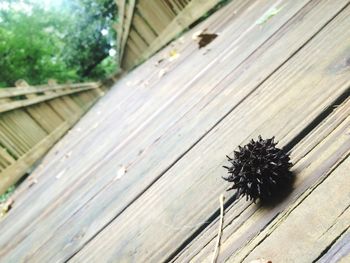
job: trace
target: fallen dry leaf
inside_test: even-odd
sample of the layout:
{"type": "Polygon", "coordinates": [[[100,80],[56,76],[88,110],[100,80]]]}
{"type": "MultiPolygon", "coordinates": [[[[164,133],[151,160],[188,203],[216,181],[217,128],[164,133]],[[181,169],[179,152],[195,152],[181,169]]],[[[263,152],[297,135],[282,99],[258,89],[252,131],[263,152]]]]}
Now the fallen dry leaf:
{"type": "Polygon", "coordinates": [[[214,33],[200,33],[202,34],[198,35],[199,43],[198,41],[199,49],[200,49],[206,46],[214,40],[218,35],[214,33]]]}
{"type": "Polygon", "coordinates": [[[208,30],[206,27],[205,29],[198,31],[197,31],[192,35],[192,39],[198,42],[199,48],[200,49],[203,47],[207,46],[210,43],[219,35],[215,33],[208,33],[207,30],[208,30]]]}

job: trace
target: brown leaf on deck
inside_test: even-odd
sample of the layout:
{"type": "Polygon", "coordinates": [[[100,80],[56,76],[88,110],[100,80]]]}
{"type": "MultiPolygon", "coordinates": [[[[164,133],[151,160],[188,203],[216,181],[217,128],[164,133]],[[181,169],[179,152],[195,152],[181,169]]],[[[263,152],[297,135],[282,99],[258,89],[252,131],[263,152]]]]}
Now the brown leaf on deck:
{"type": "Polygon", "coordinates": [[[202,33],[198,35],[199,43],[198,41],[199,49],[200,49],[206,46],[214,40],[218,35],[214,33],[202,33]]]}

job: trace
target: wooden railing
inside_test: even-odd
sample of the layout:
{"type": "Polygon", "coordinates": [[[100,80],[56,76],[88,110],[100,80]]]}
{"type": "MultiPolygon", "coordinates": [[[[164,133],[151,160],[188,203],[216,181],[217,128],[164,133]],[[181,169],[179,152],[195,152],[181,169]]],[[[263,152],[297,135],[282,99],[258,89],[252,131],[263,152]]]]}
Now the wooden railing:
{"type": "Polygon", "coordinates": [[[151,56],[189,26],[222,1],[220,0],[127,0],[116,0],[119,12],[119,22],[116,27],[118,40],[118,46],[120,57],[120,63],[123,69],[127,70],[138,64],[151,56]]]}
{"type": "Polygon", "coordinates": [[[25,81],[18,81],[15,88],[6,88],[0,89],[0,194],[4,193],[8,187],[15,183],[53,146],[96,101],[103,93],[101,84],[97,83],[90,83],[58,85],[52,80],[48,85],[31,87],[25,81]]]}

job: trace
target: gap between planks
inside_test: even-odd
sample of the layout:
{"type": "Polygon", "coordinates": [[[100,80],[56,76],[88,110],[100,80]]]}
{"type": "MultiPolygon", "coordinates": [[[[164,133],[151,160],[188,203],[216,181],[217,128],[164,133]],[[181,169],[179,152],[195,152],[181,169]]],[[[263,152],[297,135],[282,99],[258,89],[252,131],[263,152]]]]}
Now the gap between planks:
{"type": "MultiPolygon", "coordinates": [[[[106,239],[110,240],[111,237],[110,236],[107,238],[107,233],[113,233],[114,236],[120,236],[112,230],[115,226],[116,228],[119,223],[121,224],[118,227],[119,231],[125,227],[129,222],[124,221],[124,223],[120,221],[123,220],[120,218],[119,220],[118,218],[107,227],[109,228],[105,230],[100,236],[96,237],[96,239],[91,242],[93,244],[89,244],[88,247],[93,247],[97,246],[101,249],[102,249],[100,246],[101,244],[106,245],[106,243],[101,240],[104,236],[106,239]],[[101,242],[100,244],[98,243],[101,242]]],[[[349,81],[346,77],[346,80],[344,81],[337,79],[339,85],[343,85],[342,86],[345,91],[348,85],[349,81]]],[[[310,111],[310,108],[313,103],[314,105],[314,107],[324,108],[325,106],[325,105],[321,106],[318,101],[318,104],[314,101],[308,101],[310,102],[305,104],[308,105],[310,111]]],[[[311,55],[314,47],[310,50],[310,45],[307,46],[306,51],[305,50],[301,50],[304,52],[300,52],[304,55],[299,54],[300,55],[297,56],[300,60],[302,55],[303,56],[303,60],[305,56],[305,52],[306,52],[309,51],[311,55]]],[[[155,196],[150,197],[148,193],[145,197],[144,195],[143,201],[145,201],[144,205],[148,203],[147,197],[148,198],[152,199],[148,202],[154,202],[155,200],[155,196]]],[[[323,37],[329,33],[330,28],[334,27],[334,25],[336,22],[334,22],[333,24],[332,22],[332,27],[329,27],[326,31],[321,34],[322,36],[323,37]]],[[[153,189],[152,192],[156,192],[160,190],[159,187],[164,187],[164,185],[159,185],[159,183],[157,189],[153,189]]],[[[317,44],[316,44],[319,39],[320,36],[319,36],[313,40],[312,42],[313,44],[314,42],[317,47],[317,44]]],[[[138,243],[142,246],[146,246],[144,245],[148,243],[145,240],[147,240],[148,239],[143,240],[146,242],[138,243]]],[[[343,18],[344,20],[344,15],[342,15],[341,18],[336,19],[337,22],[339,21],[342,21],[343,18]]],[[[120,252],[122,254],[118,254],[118,256],[122,256],[123,251],[115,251],[115,253],[116,253],[120,252]]],[[[134,208],[133,211],[135,214],[134,215],[135,217],[138,212],[134,208]]],[[[88,254],[83,253],[79,256],[88,256],[88,254]]],[[[271,125],[271,120],[273,119],[269,119],[267,123],[268,124],[270,123],[271,125]]],[[[311,96],[314,95],[316,95],[311,93],[310,95],[309,93],[310,98],[315,96],[311,96]]],[[[327,65],[323,65],[322,67],[326,67],[329,66],[328,63],[327,65]]],[[[93,251],[86,249],[85,250],[85,251],[89,251],[90,253],[93,251]]],[[[287,133],[290,138],[293,135],[287,133]]],[[[172,188],[171,188],[173,192],[176,189],[172,188]]],[[[113,253],[112,251],[108,252],[108,253],[112,254],[113,253]]],[[[141,256],[142,256],[142,252],[138,255],[141,256]]],[[[336,57],[338,55],[334,54],[332,54],[336,57]]],[[[142,201],[138,200],[138,204],[139,203],[142,201]]],[[[78,256],[75,260],[79,259],[79,257],[78,256]]],[[[343,52],[340,50],[338,50],[338,52],[343,52]]],[[[261,98],[261,100],[265,99],[267,98],[261,98]]],[[[129,232],[130,234],[130,228],[128,228],[129,232]]],[[[337,96],[333,98],[335,99],[338,97],[337,96]]],[[[343,21],[343,24],[344,23],[346,24],[347,23],[343,21]]],[[[289,95],[291,95],[291,92],[289,92],[289,95]]],[[[285,109],[288,110],[290,110],[290,108],[285,109]]],[[[152,226],[152,230],[156,230],[153,228],[152,226]]],[[[144,236],[146,235],[141,235],[141,237],[144,236]]],[[[326,106],[326,107],[329,105],[328,103],[326,106]]],[[[296,122],[296,120],[292,120],[295,122],[296,122]]],[[[150,228],[151,228],[151,226],[147,226],[150,228]]],[[[117,240],[115,239],[114,241],[116,242],[117,240]]],[[[122,249],[120,246],[119,248],[122,250],[122,249]]],[[[303,85],[306,85],[304,82],[303,85]]],[[[341,95],[339,92],[338,95],[341,95]]],[[[321,102],[324,103],[325,103],[325,101],[321,102]]],[[[286,138],[283,139],[286,141],[286,138]]],[[[132,254],[128,254],[129,256],[132,254]]],[[[292,61],[295,60],[294,58],[292,61]]],[[[320,71],[323,72],[323,71],[324,70],[320,71]]],[[[280,79],[279,79],[280,81],[282,80],[280,79]]],[[[329,85],[331,83],[330,81],[329,85]]],[[[326,85],[325,82],[324,85],[326,85]]],[[[306,111],[305,114],[307,114],[306,111]]],[[[160,205],[159,202],[158,205],[160,205]]],[[[148,240],[149,242],[151,241],[149,240],[148,240]]],[[[164,252],[164,250],[161,251],[164,252]]],[[[126,256],[125,253],[124,256],[126,256]]],[[[159,253],[158,256],[160,256],[159,253]]],[[[275,80],[276,82],[276,77],[275,80]]],[[[335,84],[334,82],[333,85],[335,84]]],[[[327,87],[328,89],[328,84],[327,87]]],[[[227,121],[226,119],[225,122],[227,121]]],[[[182,159],[181,162],[183,161],[182,159]]],[[[168,177],[170,176],[169,174],[168,177]]],[[[167,182],[170,183],[172,182],[167,182]]],[[[146,230],[149,231],[151,230],[146,230]]],[[[124,241],[119,241],[122,242],[124,241]]],[[[113,255],[116,256],[115,254],[113,255]]]]}

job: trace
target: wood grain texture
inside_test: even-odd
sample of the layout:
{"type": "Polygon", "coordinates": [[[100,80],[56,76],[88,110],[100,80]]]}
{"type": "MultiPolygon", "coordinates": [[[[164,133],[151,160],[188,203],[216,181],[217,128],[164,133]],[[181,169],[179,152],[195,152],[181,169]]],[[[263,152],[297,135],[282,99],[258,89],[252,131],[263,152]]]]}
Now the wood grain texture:
{"type": "Polygon", "coordinates": [[[306,126],[312,115],[327,105],[328,95],[326,101],[321,98],[330,87],[334,87],[333,92],[348,89],[349,81],[347,72],[343,71],[344,81],[339,80],[339,74],[328,73],[335,60],[342,64],[349,43],[345,43],[349,36],[340,39],[343,34],[342,28],[349,23],[348,18],[349,9],[346,9],[320,33],[264,83],[260,88],[243,102],[213,130],[189,152],[180,160],[147,191],[112,222],[80,252],[72,259],[78,262],[84,258],[95,260],[102,257],[105,261],[116,257],[122,260],[163,261],[179,243],[183,241],[211,216],[217,210],[216,197],[225,188],[220,179],[222,160],[222,156],[229,152],[232,146],[242,143],[246,139],[259,133],[265,136],[275,135],[281,139],[281,146],[289,141],[306,126]],[[328,55],[320,63],[320,50],[328,55]],[[340,84],[344,88],[335,87],[336,83],[340,84]],[[203,194],[208,201],[203,203],[203,194]],[[263,111],[267,114],[262,115],[257,113],[263,111]],[[311,83],[318,83],[317,88],[311,83]],[[184,206],[187,202],[191,205],[184,206]]]}
{"type": "Polygon", "coordinates": [[[80,87],[82,88],[77,88],[72,90],[62,91],[58,92],[54,94],[50,94],[39,96],[25,100],[14,101],[3,104],[0,105],[0,113],[31,105],[50,100],[55,98],[72,94],[92,89],[97,87],[80,87]]]}
{"type": "MultiPolygon", "coordinates": [[[[147,98],[151,97],[146,94],[150,93],[149,87],[152,87],[152,94],[164,85],[163,78],[157,78],[159,68],[156,64],[159,59],[165,57],[175,45],[171,45],[163,50],[159,55],[145,62],[145,67],[134,70],[118,82],[117,88],[113,89],[110,96],[102,98],[100,102],[96,105],[95,110],[87,114],[70,133],[68,137],[63,138],[57,146],[48,155],[47,160],[51,160],[54,155],[56,160],[65,160],[65,154],[70,153],[74,147],[81,145],[84,138],[92,138],[91,133],[95,131],[98,126],[105,121],[112,115],[116,118],[115,123],[119,123],[128,118],[132,112],[133,115],[147,98]],[[156,81],[162,81],[161,85],[155,86],[156,81]],[[118,97],[118,104],[115,103],[114,97],[118,97]]],[[[216,13],[208,20],[197,26],[194,30],[208,27],[214,30],[220,30],[229,21],[237,18],[236,14],[241,12],[242,2],[235,1],[235,3],[216,13]],[[223,15],[226,19],[221,19],[223,15]]],[[[196,47],[191,40],[193,32],[188,32],[184,37],[187,41],[184,42],[180,41],[176,41],[176,49],[182,54],[176,61],[168,62],[166,59],[161,65],[170,69],[168,74],[176,74],[175,69],[188,60],[190,56],[195,55],[203,60],[203,54],[195,52],[196,47]]],[[[41,172],[37,171],[35,176],[40,176],[48,171],[52,171],[52,164],[62,163],[61,162],[53,161],[48,164],[44,159],[46,169],[41,169],[41,172]]],[[[26,194],[32,195],[27,191],[22,191],[26,194]]],[[[141,107],[140,111],[145,110],[141,107]]]]}
{"type": "MultiPolygon", "coordinates": [[[[242,200],[234,203],[226,209],[225,221],[225,225],[220,253],[220,261],[223,261],[230,257],[239,262],[242,258],[239,251],[251,247],[260,243],[264,239],[260,238],[252,239],[264,229],[268,229],[271,221],[277,216],[282,217],[288,215],[289,208],[305,192],[310,191],[332,171],[350,151],[350,142],[347,132],[350,127],[350,99],[334,110],[334,112],[292,149],[291,155],[294,166],[292,169],[296,175],[296,180],[294,184],[293,190],[286,199],[274,206],[267,206],[255,205],[242,200]]],[[[217,226],[217,220],[214,220],[212,224],[192,241],[181,253],[175,261],[180,262],[210,262],[211,256],[213,251],[217,226]]]]}
{"type": "Polygon", "coordinates": [[[73,260],[80,261],[116,259],[119,255],[121,260],[163,260],[173,253],[216,209],[217,194],[224,189],[220,178],[224,156],[251,136],[261,133],[266,136],[278,135],[282,146],[291,141],[317,116],[339,96],[345,92],[349,84],[345,62],[348,54],[346,50],[348,35],[336,28],[345,23],[340,20],[329,22],[349,1],[300,1],[234,1],[230,6],[185,36],[185,44],[181,46],[179,59],[172,63],[165,61],[156,67],[158,60],[163,59],[174,46],[170,46],[120,81],[107,97],[102,99],[95,107],[44,161],[43,166],[32,175],[39,177],[39,182],[20,197],[16,206],[0,225],[0,255],[4,260],[45,261],[66,261],[84,247],[73,260]],[[213,30],[220,30],[220,37],[212,43],[209,52],[197,51],[195,43],[190,39],[193,32],[206,26],[213,30]],[[270,8],[283,6],[282,10],[262,27],[256,23],[270,8]],[[223,18],[219,15],[236,8],[242,12],[236,14],[228,12],[228,17],[223,18]],[[121,165],[127,167],[127,173],[121,177],[117,176],[121,165]],[[201,203],[203,194],[211,201],[204,208],[201,203]],[[160,68],[168,70],[163,77],[159,77],[160,68]],[[41,198],[41,203],[34,201],[39,194],[41,198]],[[184,207],[184,203],[192,204],[184,207]]]}
{"type": "Polygon", "coordinates": [[[135,12],[134,14],[134,18],[133,23],[135,28],[138,32],[142,32],[142,36],[146,41],[148,44],[152,42],[156,37],[156,34],[152,28],[150,28],[142,17],[138,12],[135,12]]]}
{"type": "MultiPolygon", "coordinates": [[[[293,204],[281,215],[280,215],[259,235],[265,235],[263,241],[256,247],[247,245],[244,249],[247,253],[244,258],[244,262],[248,262],[259,257],[278,262],[311,262],[319,256],[327,247],[330,244],[340,236],[349,228],[350,216],[350,200],[349,196],[350,180],[350,158],[346,158],[325,180],[308,190],[293,204]],[[284,249],[287,245],[288,249],[284,249]]],[[[242,262],[242,261],[233,255],[227,262],[242,262]]]]}
{"type": "Polygon", "coordinates": [[[128,37],[130,29],[134,11],[135,5],[135,0],[131,0],[125,3],[125,9],[124,14],[125,14],[123,26],[123,34],[121,38],[120,56],[121,61],[122,61],[124,53],[124,51],[128,37]]]}
{"type": "Polygon", "coordinates": [[[345,232],[332,242],[328,248],[326,249],[322,255],[320,255],[320,258],[316,260],[316,262],[329,263],[337,262],[344,263],[348,262],[350,259],[350,232],[349,227],[345,232]]]}
{"type": "Polygon", "coordinates": [[[100,85],[99,83],[91,82],[89,82],[84,83],[73,84],[55,85],[48,85],[30,86],[18,88],[2,88],[0,91],[0,98],[6,98],[23,95],[34,94],[51,91],[58,91],[64,89],[71,89],[85,87],[96,87],[96,88],[100,85]]]}
{"type": "Polygon", "coordinates": [[[168,43],[186,28],[191,24],[197,20],[207,12],[218,4],[220,0],[192,0],[166,27],[161,31],[159,35],[152,43],[143,54],[141,59],[145,59],[149,57],[159,50],[162,47],[168,43]]]}
{"type": "MultiPolygon", "coordinates": [[[[61,210],[62,209],[54,210],[62,215],[59,215],[65,217],[67,216],[67,210],[68,212],[69,210],[68,215],[73,212],[70,208],[75,206],[76,203],[81,204],[82,202],[82,198],[77,196],[73,198],[75,199],[74,203],[71,199],[70,204],[72,206],[68,207],[65,204],[65,207],[61,210]]],[[[173,144],[174,142],[175,144],[177,139],[178,140],[176,136],[174,137],[170,134],[155,145],[154,144],[154,149],[157,149],[162,142],[168,141],[172,137],[173,142],[172,144],[168,144],[169,150],[173,149],[174,151],[175,149],[175,154],[174,158],[177,158],[177,152],[182,151],[183,151],[181,148],[173,148],[173,144]]],[[[216,108],[216,104],[209,105],[214,108],[208,108],[204,112],[201,105],[206,105],[207,103],[208,105],[207,100],[200,103],[196,109],[195,107],[196,111],[191,113],[194,116],[198,115],[197,111],[201,112],[201,118],[205,119],[207,117],[207,113],[212,111],[211,110],[211,109],[216,108]]],[[[98,192],[98,190],[100,186],[98,186],[91,181],[89,180],[88,182],[91,187],[93,186],[93,190],[94,192],[89,192],[88,195],[84,194],[88,188],[83,189],[78,185],[82,184],[79,182],[80,184],[75,186],[75,190],[82,189],[80,190],[84,190],[80,193],[84,195],[84,199],[88,200],[90,198],[89,196],[93,195],[95,191],[98,192]]],[[[155,167],[156,169],[153,176],[153,172],[148,175],[148,178],[139,178],[143,180],[143,187],[147,187],[147,181],[145,180],[152,180],[152,176],[153,178],[157,173],[161,173],[164,168],[163,168],[166,163],[162,163],[160,166],[155,167]]],[[[188,130],[184,133],[187,134],[184,138],[187,140],[193,140],[193,131],[198,130],[198,127],[193,126],[185,126],[184,127],[183,122],[179,122],[179,127],[189,128],[192,130],[188,130]]],[[[118,165],[116,165],[117,167],[115,168],[110,166],[106,166],[106,168],[110,171],[101,171],[101,174],[104,174],[103,180],[107,180],[106,174],[107,175],[109,175],[113,183],[113,181],[118,165]]],[[[152,157],[154,161],[150,163],[147,159],[142,162],[143,169],[149,169],[150,166],[154,164],[154,163],[159,157],[156,156],[164,153],[164,151],[160,152],[155,151],[157,155],[152,157]]],[[[76,176],[76,172],[74,171],[67,171],[63,168],[61,171],[57,170],[56,174],[60,174],[62,170],[63,171],[69,180],[73,178],[72,176],[76,176]],[[66,175],[66,171],[67,172],[72,175],[66,175]]],[[[270,7],[266,6],[266,9],[260,10],[255,15],[254,13],[253,19],[255,19],[251,22],[255,23],[256,20],[261,14],[270,7]]],[[[140,189],[138,185],[136,189],[136,186],[133,191],[135,191],[134,194],[127,196],[127,198],[131,198],[135,195],[137,196],[139,191],[141,191],[142,191],[142,187],[141,190],[140,189]]],[[[48,220],[56,220],[61,221],[60,217],[57,214],[50,214],[50,219],[48,220]]],[[[63,195],[60,196],[59,205],[61,206],[64,199],[69,197],[68,193],[66,191],[66,194],[62,196],[63,195]]],[[[75,220],[76,223],[84,224],[88,224],[87,223],[90,219],[94,219],[91,217],[85,219],[88,220],[87,222],[83,221],[75,220]]],[[[88,238],[88,235],[86,235],[83,240],[81,240],[73,239],[79,241],[79,243],[77,242],[78,247],[82,244],[83,244],[84,240],[88,238]]],[[[126,204],[127,205],[129,201],[127,199],[126,202],[119,202],[119,206],[117,209],[121,209],[119,207],[121,207],[126,204]]],[[[131,182],[125,181],[124,181],[122,185],[119,186],[122,191],[123,191],[125,184],[129,184],[131,182]]],[[[52,193],[59,194],[59,192],[54,193],[52,189],[51,191],[46,191],[51,195],[47,197],[50,198],[54,198],[52,193]]],[[[81,228],[76,227],[78,228],[73,229],[73,231],[70,230],[72,237],[72,238],[77,234],[73,232],[81,228]]],[[[171,112],[171,108],[165,112],[163,116],[168,118],[169,116],[168,112],[171,112]]],[[[121,162],[120,157],[118,157],[122,155],[119,155],[113,158],[119,163],[121,162]]],[[[140,173],[140,171],[135,168],[129,171],[134,173],[140,173]]],[[[231,107],[231,103],[235,103],[235,101],[227,101],[227,103],[228,103],[226,107],[231,107]]],[[[108,217],[106,218],[110,218],[113,214],[112,211],[104,211],[109,213],[108,217]]],[[[76,152],[75,151],[74,156],[81,158],[82,156],[78,154],[80,152],[76,152]]],[[[179,107],[177,106],[183,104],[182,100],[180,104],[175,104],[173,109],[179,107]]],[[[75,246],[71,245],[66,248],[69,249],[75,249],[75,246]]],[[[202,125],[204,126],[201,126],[204,131],[205,132],[207,128],[206,125],[202,125]]],[[[57,183],[55,183],[55,187],[59,188],[59,183],[63,180],[59,180],[61,181],[57,183]]],[[[102,223],[107,219],[101,215],[102,223]]],[[[221,114],[222,110],[215,112],[215,114],[221,114]]],[[[75,159],[72,160],[73,155],[69,159],[73,164],[74,160],[75,159]]],[[[214,94],[210,94],[210,97],[206,98],[209,100],[215,93],[214,94]]],[[[210,119],[212,120],[215,125],[215,119],[214,117],[210,119]]],[[[70,254],[66,251],[65,251],[61,254],[66,253],[64,254],[68,255],[70,254]]],[[[114,130],[112,135],[116,136],[116,131],[114,130]]],[[[96,158],[96,155],[92,156],[89,156],[89,158],[96,158]]],[[[29,232],[30,231],[31,231],[29,226],[26,226],[29,232]]],[[[84,170],[79,172],[83,175],[84,174],[84,170]]],[[[136,157],[138,155],[138,151],[136,151],[135,153],[136,157]]],[[[185,121],[187,122],[189,117],[186,117],[185,121]]],[[[278,23],[280,23],[284,20],[279,20],[278,23]]],[[[109,163],[113,163],[113,161],[109,160],[109,163]]],[[[62,165],[67,165],[67,163],[62,163],[62,165]]],[[[35,233],[35,235],[40,233],[41,231],[35,233]]],[[[245,21],[243,17],[242,19],[241,22],[245,21]]],[[[157,139],[156,135],[152,138],[157,139]]],[[[263,33],[260,37],[264,37],[263,33]]],[[[236,56],[235,52],[232,56],[236,56]]],[[[86,144],[82,147],[86,148],[86,144]]],[[[54,171],[53,173],[51,168],[50,170],[54,175],[54,171]]],[[[256,33],[256,31],[251,33],[251,34],[256,33]]],[[[177,132],[177,129],[174,129],[175,132],[177,132]]],[[[199,129],[198,133],[199,132],[203,133],[199,129]]],[[[140,143],[137,141],[135,141],[135,143],[140,143]]],[[[67,183],[67,181],[66,181],[61,183],[67,183]]],[[[81,180],[84,184],[87,182],[82,181],[81,180]]],[[[259,38],[256,40],[261,41],[259,38]]],[[[295,6],[293,7],[295,8],[299,5],[295,6]]],[[[217,104],[220,101],[216,101],[217,104]]],[[[152,126],[148,128],[152,129],[152,126]]],[[[132,165],[136,165],[138,163],[136,163],[132,165]]],[[[33,217],[33,214],[29,215],[33,217]]],[[[61,230],[60,233],[64,233],[61,230]]],[[[182,145],[181,147],[185,146],[186,145],[182,145]]],[[[241,26],[240,24],[236,26],[241,26]]],[[[79,179],[84,179],[80,177],[79,179]]],[[[51,186],[47,185],[45,185],[49,187],[51,186]]],[[[114,195],[118,193],[113,193],[114,195]]],[[[294,48],[298,48],[297,46],[294,48]]],[[[120,183],[118,180],[118,184],[120,183]]],[[[92,231],[92,233],[90,235],[94,233],[92,231]]],[[[48,252],[51,250],[47,250],[48,252]]],[[[251,15],[250,13],[247,14],[251,15]]],[[[140,179],[135,178],[138,180],[140,179]]],[[[23,230],[22,233],[24,234],[23,230]]],[[[200,83],[197,84],[200,85],[200,83]]],[[[156,120],[159,121],[159,119],[156,120]]],[[[201,136],[200,133],[199,136],[201,136]]],[[[53,180],[55,180],[54,177],[53,180]]],[[[14,228],[11,229],[14,230],[14,228]]],[[[223,98],[222,96],[221,99],[223,98]]],[[[113,188],[108,188],[111,189],[113,188]]],[[[33,208],[32,211],[33,213],[33,208]]],[[[39,250],[42,251],[44,250],[39,250]]]]}
{"type": "MultiPolygon", "coordinates": [[[[125,14],[125,0],[115,0],[118,10],[118,20],[116,25],[114,25],[114,27],[116,31],[117,42],[116,44],[117,50],[117,54],[120,54],[121,50],[122,41],[123,29],[125,14]]],[[[119,64],[120,64],[121,58],[121,56],[118,57],[119,64]]]]}
{"type": "MultiPolygon", "coordinates": [[[[59,170],[59,169],[61,166],[62,165],[67,165],[67,163],[61,161],[62,160],[66,161],[67,159],[72,161],[75,162],[75,160],[71,157],[74,157],[75,154],[69,158],[67,158],[66,159],[65,154],[63,154],[62,159],[60,158],[57,160],[61,160],[58,162],[54,162],[55,164],[59,164],[59,166],[58,170],[53,170],[52,167],[48,167],[48,171],[49,169],[52,173],[53,174],[59,174],[63,171],[64,173],[66,170],[67,169],[63,169],[59,170]]],[[[49,179],[52,181],[48,183],[51,183],[49,184],[48,185],[44,185],[44,188],[46,188],[46,186],[51,186],[49,185],[51,184],[56,181],[54,177],[49,179]]],[[[94,114],[98,119],[100,115],[99,112],[101,110],[97,110],[96,115],[94,114]]],[[[112,136],[116,136],[116,132],[114,128],[114,126],[112,132],[113,132],[112,136]]],[[[120,109],[118,109],[118,113],[119,112],[124,115],[125,115],[126,112],[124,111],[120,111],[120,109]]],[[[48,194],[48,198],[52,198],[52,196],[51,192],[49,193],[48,194]]],[[[31,202],[30,199],[30,198],[34,198],[34,195],[31,195],[29,199],[27,201],[31,202]]],[[[100,144],[100,142],[94,140],[96,144],[100,144]]],[[[86,144],[82,144],[81,146],[86,148],[86,144]]],[[[78,131],[77,136],[81,136],[81,135],[78,131]]],[[[96,158],[96,155],[94,156],[89,157],[91,158],[96,158]]],[[[146,94],[146,91],[145,91],[140,95],[146,94]]],[[[118,118],[119,117],[114,115],[114,117],[118,119],[118,118]]],[[[68,154],[70,150],[68,148],[67,150],[68,154]]],[[[24,207],[24,208],[28,208],[26,204],[24,207]]],[[[29,209],[33,212],[35,210],[33,209],[29,209]]],[[[136,90],[136,91],[140,92],[142,90],[136,90]]],[[[130,102],[130,101],[127,103],[133,103],[132,101],[130,102]]],[[[92,149],[94,146],[94,144],[92,144],[92,149]]],[[[82,156],[81,154],[79,158],[83,157],[82,156]]],[[[91,132],[91,128],[90,130],[86,130],[91,132]]],[[[20,223],[16,225],[20,226],[20,223]]],[[[26,214],[24,210],[21,212],[24,212],[26,214]]],[[[29,214],[32,216],[33,216],[33,214],[29,214]]],[[[96,154],[96,149],[95,148],[95,152],[96,154]]],[[[71,174],[74,176],[74,173],[71,174]]],[[[84,173],[83,171],[80,172],[84,173]]],[[[132,97],[133,99],[135,98],[133,97],[132,97]]],[[[138,152],[134,153],[137,154],[137,153],[138,152]]],[[[115,172],[113,171],[112,171],[113,173],[115,172]]],[[[26,221],[24,220],[23,220],[24,222],[26,221]]],[[[14,228],[11,229],[14,230],[14,228]]],[[[79,126],[78,129],[80,128],[79,126]]],[[[60,182],[62,181],[61,179],[60,182]]],[[[57,187],[57,182],[56,185],[57,187]]],[[[16,210],[19,211],[21,210],[16,210]]],[[[23,219],[25,218],[24,216],[23,219]]],[[[128,89],[130,89],[129,87],[128,89]]],[[[155,106],[157,106],[156,104],[155,106]]],[[[157,138],[156,136],[155,138],[157,138]]],[[[66,181],[65,183],[67,183],[66,181]]],[[[58,194],[60,194],[59,192],[58,194]]],[[[119,90],[118,91],[119,93],[119,90]]],[[[120,119],[119,120],[120,122],[120,119]]],[[[91,123],[90,124],[91,126],[91,123]]],[[[91,133],[90,134],[91,136],[91,133]]],[[[113,177],[114,179],[114,176],[113,177]]],[[[78,199],[77,200],[78,202],[78,199]]],[[[28,213],[27,214],[28,216],[28,213]]]]}

